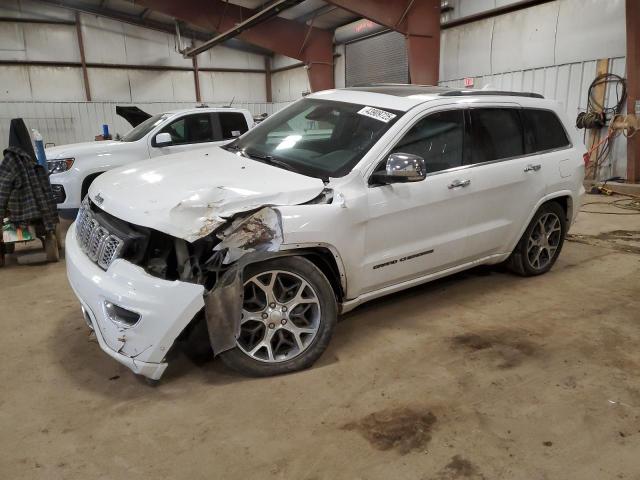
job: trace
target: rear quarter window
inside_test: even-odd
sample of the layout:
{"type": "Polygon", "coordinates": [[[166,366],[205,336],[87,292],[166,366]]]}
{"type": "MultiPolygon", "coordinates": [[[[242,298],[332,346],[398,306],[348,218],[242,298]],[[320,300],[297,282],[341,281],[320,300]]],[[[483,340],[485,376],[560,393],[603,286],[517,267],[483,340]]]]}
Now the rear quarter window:
{"type": "Polygon", "coordinates": [[[558,116],[553,112],[548,110],[532,109],[523,109],[522,112],[527,130],[528,143],[531,153],[563,148],[571,145],[566,132],[558,116]]]}
{"type": "Polygon", "coordinates": [[[248,131],[248,126],[244,114],[237,112],[223,112],[218,114],[221,130],[222,138],[226,140],[238,137],[248,131]]]}

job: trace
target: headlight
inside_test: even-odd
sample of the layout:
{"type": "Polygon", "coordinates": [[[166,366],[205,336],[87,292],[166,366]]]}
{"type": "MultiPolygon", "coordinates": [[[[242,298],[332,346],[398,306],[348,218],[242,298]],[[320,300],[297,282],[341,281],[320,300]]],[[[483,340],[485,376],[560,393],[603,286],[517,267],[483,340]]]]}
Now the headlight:
{"type": "Polygon", "coordinates": [[[61,173],[71,169],[75,159],[73,158],[64,158],[66,159],[47,160],[49,174],[61,173]]]}

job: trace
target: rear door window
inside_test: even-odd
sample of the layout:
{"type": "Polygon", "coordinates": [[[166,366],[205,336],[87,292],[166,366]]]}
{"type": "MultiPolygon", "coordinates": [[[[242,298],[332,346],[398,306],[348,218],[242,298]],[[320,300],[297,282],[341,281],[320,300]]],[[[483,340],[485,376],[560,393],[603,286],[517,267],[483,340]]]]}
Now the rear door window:
{"type": "Polygon", "coordinates": [[[523,124],[521,120],[519,109],[513,108],[471,108],[470,113],[473,142],[471,160],[473,164],[481,163],[525,155],[523,124]]]}
{"type": "Polygon", "coordinates": [[[560,120],[554,112],[548,110],[532,109],[523,109],[522,112],[526,127],[527,127],[528,153],[540,152],[562,148],[569,146],[570,142],[563,126],[560,120]]]}
{"type": "Polygon", "coordinates": [[[224,140],[236,138],[248,131],[248,126],[244,114],[237,112],[223,112],[214,114],[218,116],[219,120],[222,138],[224,140]]]}
{"type": "Polygon", "coordinates": [[[427,173],[431,173],[461,166],[463,161],[464,133],[464,110],[450,110],[432,114],[418,121],[398,143],[391,153],[407,153],[417,155],[425,159],[427,173]]]}

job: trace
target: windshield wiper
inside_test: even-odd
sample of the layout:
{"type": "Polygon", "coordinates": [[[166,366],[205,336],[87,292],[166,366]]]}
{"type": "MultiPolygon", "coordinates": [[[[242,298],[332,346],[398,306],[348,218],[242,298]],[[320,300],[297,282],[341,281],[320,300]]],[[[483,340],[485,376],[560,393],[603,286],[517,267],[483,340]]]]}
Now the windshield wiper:
{"type": "Polygon", "coordinates": [[[297,172],[297,170],[289,164],[272,156],[254,152],[255,151],[248,151],[245,149],[241,150],[243,155],[249,158],[255,159],[270,164],[278,166],[287,170],[297,172]]]}
{"type": "Polygon", "coordinates": [[[227,144],[228,145],[224,145],[220,148],[222,148],[229,151],[237,151],[242,149],[237,145],[227,144]]]}

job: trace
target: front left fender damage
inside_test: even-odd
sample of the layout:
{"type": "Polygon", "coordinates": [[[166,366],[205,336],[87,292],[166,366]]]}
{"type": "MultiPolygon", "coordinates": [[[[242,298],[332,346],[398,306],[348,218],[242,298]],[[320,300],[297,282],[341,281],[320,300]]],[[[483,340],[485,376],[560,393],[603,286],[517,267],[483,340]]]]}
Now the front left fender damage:
{"type": "Polygon", "coordinates": [[[239,334],[243,300],[243,271],[247,265],[278,256],[291,254],[286,252],[278,252],[283,240],[281,213],[272,207],[264,207],[247,217],[235,219],[228,228],[217,234],[221,241],[213,249],[222,256],[221,264],[230,266],[220,277],[215,286],[205,294],[205,303],[204,312],[211,346],[215,355],[235,347],[239,334]]]}

